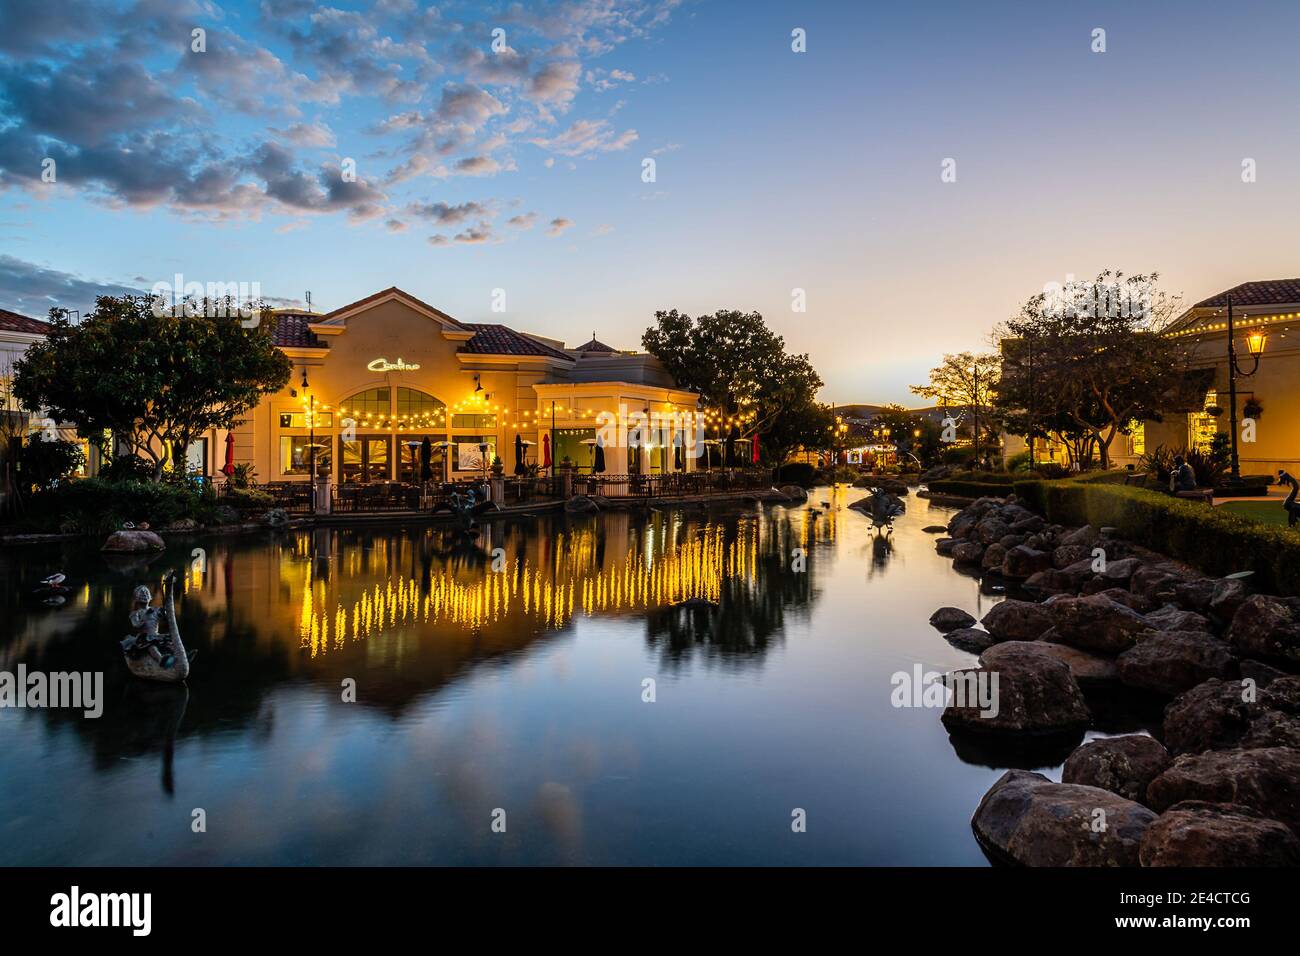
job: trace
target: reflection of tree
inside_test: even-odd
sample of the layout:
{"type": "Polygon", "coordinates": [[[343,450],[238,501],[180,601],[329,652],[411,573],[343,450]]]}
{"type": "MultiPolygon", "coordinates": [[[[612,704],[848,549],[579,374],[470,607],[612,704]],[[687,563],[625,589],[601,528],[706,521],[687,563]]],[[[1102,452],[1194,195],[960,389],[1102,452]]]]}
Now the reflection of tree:
{"type": "Polygon", "coordinates": [[[736,665],[760,661],[771,644],[783,637],[788,608],[806,614],[816,596],[810,553],[823,545],[824,526],[813,523],[797,528],[787,514],[779,519],[768,516],[723,524],[729,553],[748,548],[751,554],[742,573],[724,575],[715,605],[694,602],[656,609],[647,614],[647,641],[658,648],[663,664],[675,669],[699,653],[736,665]],[[795,570],[792,552],[798,546],[805,551],[806,570],[795,570]]]}

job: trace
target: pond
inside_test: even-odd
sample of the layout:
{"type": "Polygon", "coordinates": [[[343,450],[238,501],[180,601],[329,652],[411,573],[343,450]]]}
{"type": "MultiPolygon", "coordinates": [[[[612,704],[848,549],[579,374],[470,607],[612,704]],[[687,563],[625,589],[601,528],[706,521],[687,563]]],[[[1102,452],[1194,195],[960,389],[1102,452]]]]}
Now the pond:
{"type": "MultiPolygon", "coordinates": [[[[999,597],[937,555],[927,525],[944,524],[954,510],[912,497],[886,543],[849,504],[863,491],[816,488],[807,507],[738,505],[576,517],[557,515],[485,525],[476,540],[428,526],[364,526],[179,539],[153,559],[107,559],[82,543],[11,548],[0,554],[5,610],[0,629],[0,671],[104,671],[104,714],[88,720],[79,711],[0,709],[0,864],[155,865],[236,864],[727,864],[988,865],[970,833],[969,816],[1001,770],[998,760],[953,744],[933,708],[893,706],[891,675],[972,665],[926,623],[934,608],[954,604],[980,617],[999,597]],[[141,582],[155,588],[169,568],[183,578],[177,616],[184,639],[197,653],[187,689],[153,685],[127,675],[115,643],[126,634],[131,589],[141,582]],[[52,608],[31,597],[41,577],[62,570],[71,598],[52,608]]],[[[1044,771],[1060,779],[1053,755],[1044,771]]]]}

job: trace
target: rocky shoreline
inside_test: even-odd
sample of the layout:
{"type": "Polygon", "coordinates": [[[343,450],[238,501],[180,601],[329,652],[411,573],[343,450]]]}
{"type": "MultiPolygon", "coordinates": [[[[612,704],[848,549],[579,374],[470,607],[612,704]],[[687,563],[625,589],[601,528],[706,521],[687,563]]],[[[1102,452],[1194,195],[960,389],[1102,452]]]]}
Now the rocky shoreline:
{"type": "Polygon", "coordinates": [[[993,607],[979,623],[959,608],[940,608],[930,621],[956,647],[979,655],[978,666],[949,675],[956,680],[983,680],[997,689],[997,708],[983,708],[954,696],[941,717],[958,752],[981,754],[981,762],[1003,767],[1044,766],[1066,756],[1060,784],[1027,769],[1010,769],[988,790],[971,819],[977,841],[994,862],[1033,866],[1300,866],[1300,599],[1253,593],[1246,577],[1213,578],[1112,536],[1109,529],[1052,525],[1011,496],[976,500],[953,517],[935,547],[960,567],[1002,578],[1012,596],[993,607]],[[1082,742],[1088,729],[1113,732],[1115,701],[1155,713],[1149,733],[1123,733],[1082,742]]]}

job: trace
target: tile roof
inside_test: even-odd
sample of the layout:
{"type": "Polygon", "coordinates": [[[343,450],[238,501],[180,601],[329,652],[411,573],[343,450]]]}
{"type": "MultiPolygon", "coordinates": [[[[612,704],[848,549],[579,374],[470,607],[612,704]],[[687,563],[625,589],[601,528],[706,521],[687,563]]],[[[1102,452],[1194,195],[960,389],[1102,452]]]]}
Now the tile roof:
{"type": "Polygon", "coordinates": [[[1227,296],[1232,295],[1233,306],[1264,306],[1300,303],[1300,277],[1290,279],[1264,280],[1247,282],[1222,292],[1195,304],[1194,308],[1220,308],[1227,306],[1227,296]]]}
{"type": "Polygon", "coordinates": [[[50,331],[49,323],[0,308],[0,330],[44,335],[50,331]]]}
{"type": "Polygon", "coordinates": [[[466,323],[462,323],[446,313],[395,286],[393,286],[338,308],[324,315],[319,317],[319,321],[330,321],[348,312],[391,295],[395,295],[441,317],[453,328],[470,328],[466,323]]]}
{"type": "Polygon", "coordinates": [[[536,356],[554,357],[572,361],[571,356],[557,349],[552,348],[501,324],[469,323],[460,323],[467,328],[474,330],[476,334],[460,347],[459,352],[478,354],[536,356]]]}
{"type": "Polygon", "coordinates": [[[619,350],[613,348],[599,341],[593,333],[593,337],[589,342],[575,348],[574,351],[587,352],[594,352],[617,353],[619,350]]]}
{"type": "Polygon", "coordinates": [[[321,316],[317,314],[279,311],[273,314],[275,325],[272,331],[274,343],[279,347],[302,348],[327,348],[330,346],[309,328],[309,324],[320,321],[321,316]]]}

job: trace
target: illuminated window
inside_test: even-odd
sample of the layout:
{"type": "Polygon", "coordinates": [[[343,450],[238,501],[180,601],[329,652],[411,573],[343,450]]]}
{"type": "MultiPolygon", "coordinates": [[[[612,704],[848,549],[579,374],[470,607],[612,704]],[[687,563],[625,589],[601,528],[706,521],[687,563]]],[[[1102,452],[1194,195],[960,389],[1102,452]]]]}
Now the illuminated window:
{"type": "Polygon", "coordinates": [[[1142,422],[1136,422],[1131,426],[1130,435],[1133,455],[1140,456],[1145,454],[1145,424],[1142,422]]]}
{"type": "MultiPolygon", "coordinates": [[[[279,424],[281,428],[308,428],[312,426],[309,413],[280,413],[279,418],[279,424]]],[[[333,416],[331,412],[319,412],[314,413],[314,428],[331,428],[333,423],[333,416]]]]}
{"type": "Polygon", "coordinates": [[[495,437],[487,435],[477,436],[457,436],[454,443],[452,462],[454,470],[461,472],[471,472],[481,474],[491,463],[496,454],[495,437]]]}
{"type": "Polygon", "coordinates": [[[309,436],[280,436],[280,474],[285,475],[309,475],[311,471],[312,450],[315,449],[316,474],[327,475],[331,472],[330,448],[327,440],[317,437],[314,447],[309,436]]]}
{"type": "Polygon", "coordinates": [[[399,417],[404,416],[411,418],[430,418],[439,417],[445,413],[445,404],[434,397],[418,390],[404,387],[398,387],[396,412],[399,417]]]}
{"type": "Polygon", "coordinates": [[[1189,435],[1189,446],[1197,450],[1208,452],[1214,437],[1219,430],[1217,417],[1223,414],[1223,410],[1218,403],[1217,389],[1209,389],[1206,394],[1202,412],[1188,415],[1189,435]]]}
{"type": "Polygon", "coordinates": [[[452,426],[456,429],[483,429],[496,427],[496,416],[492,414],[454,414],[452,418],[452,426]]]}
{"type": "Polygon", "coordinates": [[[343,407],[347,408],[349,413],[361,417],[367,415],[387,418],[391,411],[391,390],[387,387],[370,389],[359,393],[342,403],[343,407]]]}

